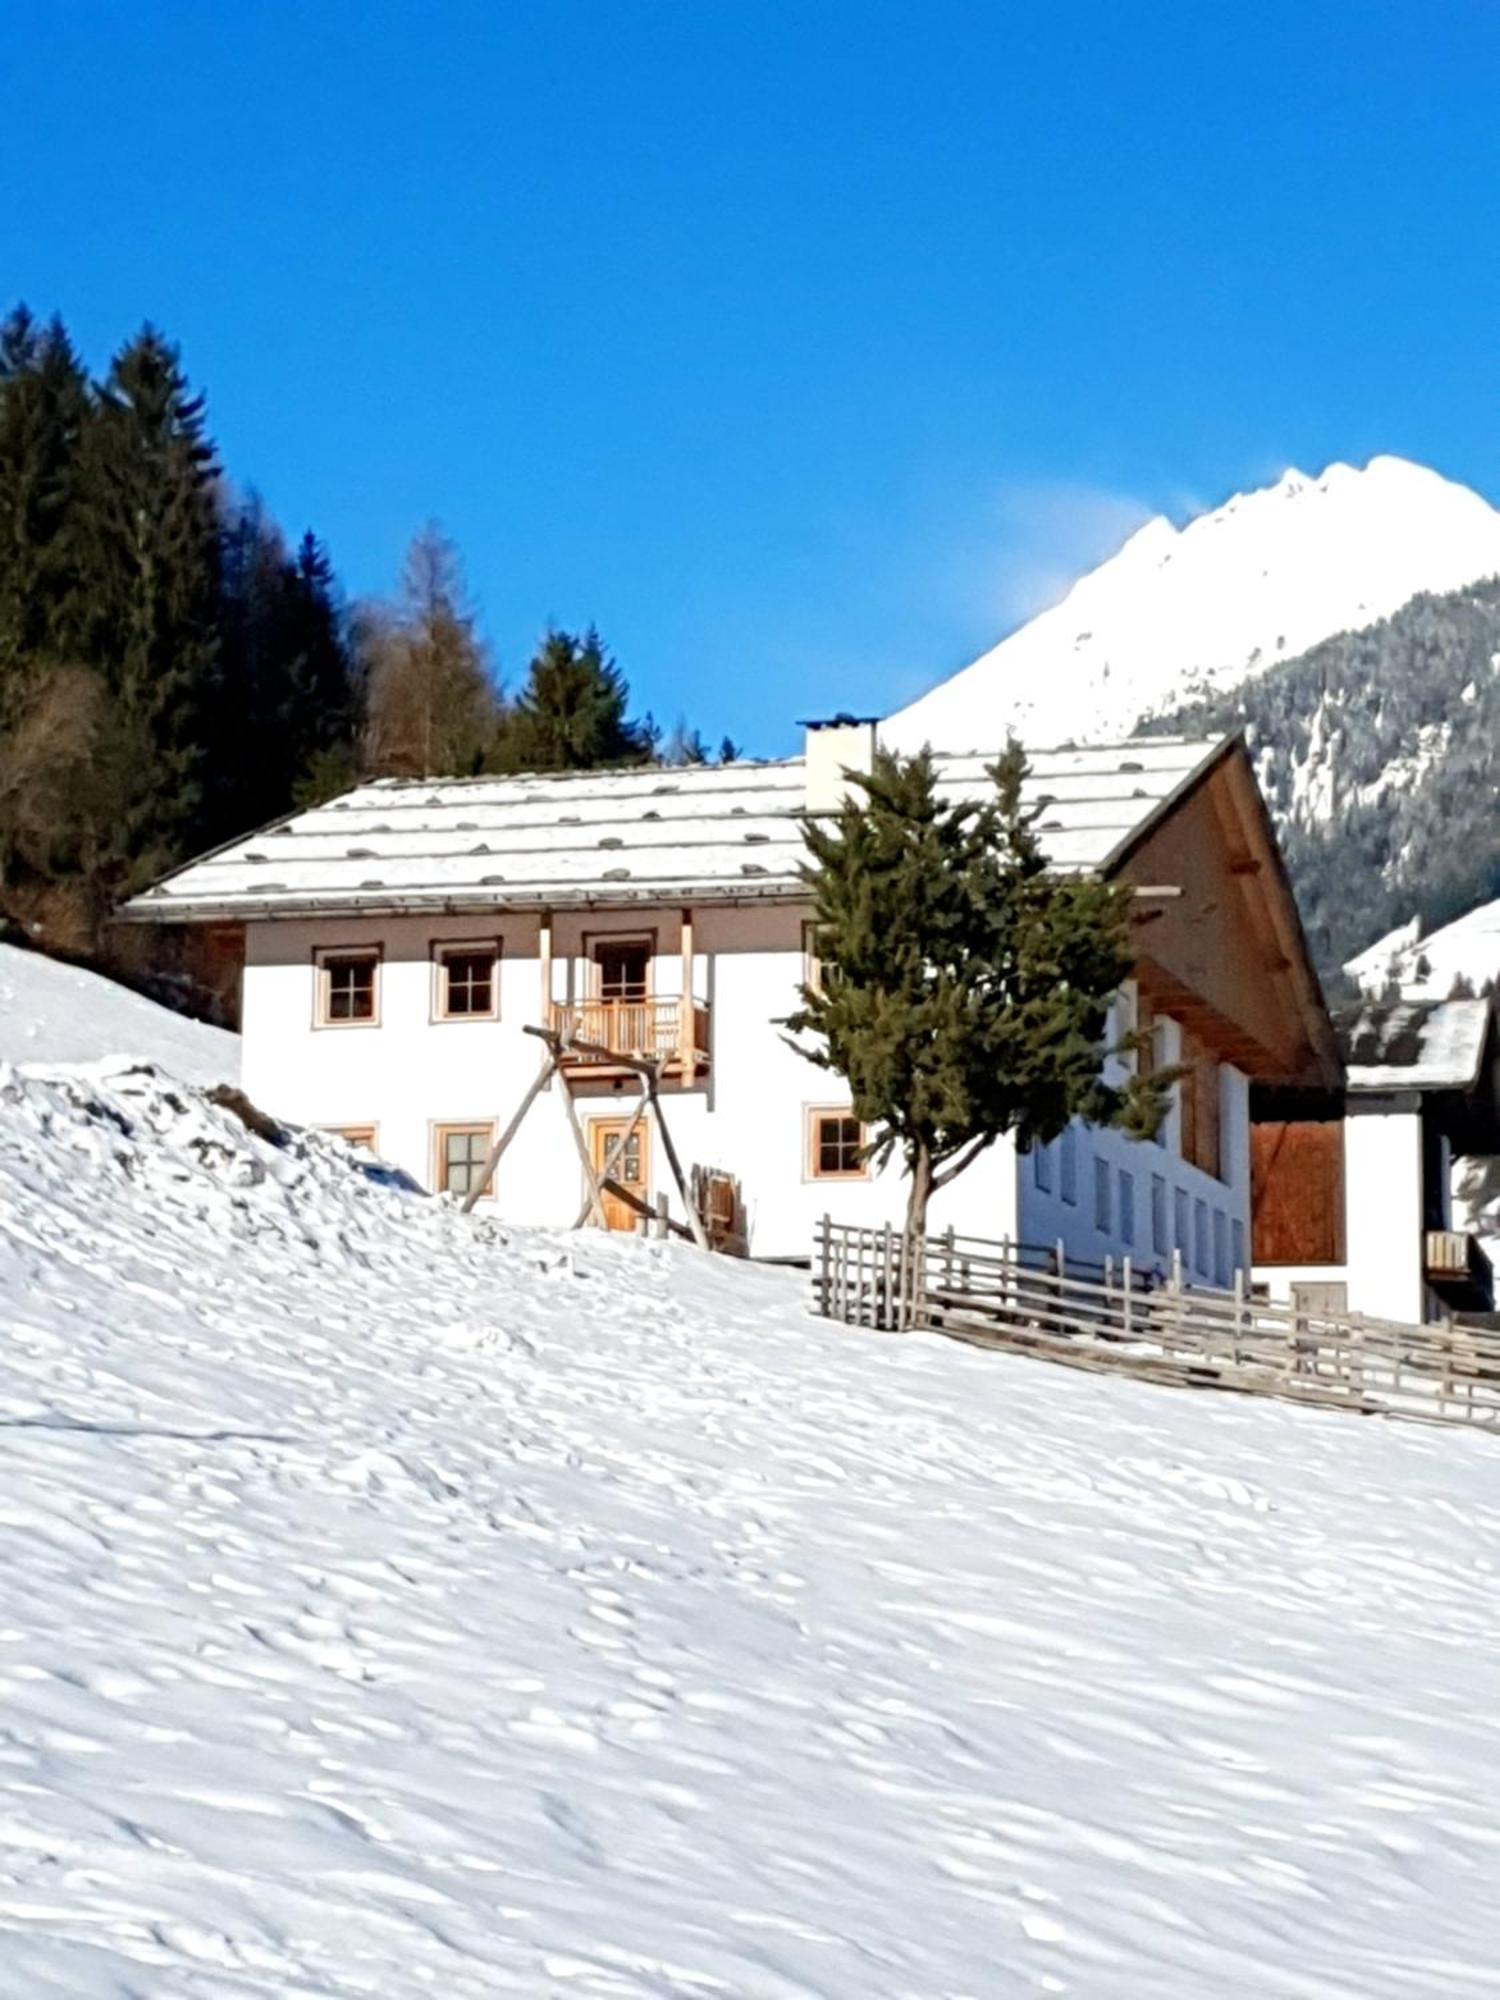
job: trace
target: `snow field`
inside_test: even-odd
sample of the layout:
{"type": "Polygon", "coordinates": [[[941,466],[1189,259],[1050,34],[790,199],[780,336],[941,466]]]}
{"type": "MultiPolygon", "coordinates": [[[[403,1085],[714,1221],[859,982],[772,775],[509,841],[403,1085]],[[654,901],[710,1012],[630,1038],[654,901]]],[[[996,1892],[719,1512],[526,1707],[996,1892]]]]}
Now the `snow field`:
{"type": "Polygon", "coordinates": [[[474,1225],[319,1134],[272,1145],[159,1070],[120,1065],[0,1076],[0,1993],[208,2000],[274,1996],[569,1996],[569,2000],[985,2000],[1034,1994],[1372,2000],[1499,1991],[1500,1723],[1496,1715],[1500,1445],[1080,1375],[930,1341],[855,1334],[805,1317],[802,1279],[669,1246],[474,1225]]]}

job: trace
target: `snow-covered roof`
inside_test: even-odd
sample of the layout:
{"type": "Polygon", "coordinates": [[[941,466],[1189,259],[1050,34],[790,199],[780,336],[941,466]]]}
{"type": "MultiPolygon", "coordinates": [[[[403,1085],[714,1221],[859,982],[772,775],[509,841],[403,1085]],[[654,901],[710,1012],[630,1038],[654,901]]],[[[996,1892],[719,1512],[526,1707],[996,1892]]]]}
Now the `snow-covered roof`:
{"type": "MultiPolygon", "coordinates": [[[[803,757],[774,762],[564,774],[374,782],[254,833],[187,865],[124,907],[128,917],[191,920],[291,915],[332,909],[370,911],[590,906],[688,899],[699,903],[792,898],[800,894],[806,777],[803,757]]],[[[1225,741],[1157,738],[1110,746],[1031,751],[1027,797],[1044,803],[1038,829],[1052,865],[1071,872],[1108,870],[1181,791],[1218,759],[1225,741]]],[[[938,756],[939,789],[948,797],[988,796],[990,755],[938,756]]]]}
{"type": "Polygon", "coordinates": [[[1425,936],[1416,918],[1346,963],[1345,969],[1365,993],[1377,995],[1394,981],[1404,995],[1414,998],[1444,997],[1459,977],[1466,978],[1476,990],[1500,974],[1500,903],[1498,899],[1481,905],[1425,936]]]}
{"type": "Polygon", "coordinates": [[[1347,1063],[1347,1087],[1352,1092],[1467,1089],[1475,1083],[1485,1048],[1492,1005],[1485,999],[1451,999],[1439,1001],[1397,1001],[1381,1004],[1365,1004],[1342,1011],[1334,1018],[1347,1063]]]}

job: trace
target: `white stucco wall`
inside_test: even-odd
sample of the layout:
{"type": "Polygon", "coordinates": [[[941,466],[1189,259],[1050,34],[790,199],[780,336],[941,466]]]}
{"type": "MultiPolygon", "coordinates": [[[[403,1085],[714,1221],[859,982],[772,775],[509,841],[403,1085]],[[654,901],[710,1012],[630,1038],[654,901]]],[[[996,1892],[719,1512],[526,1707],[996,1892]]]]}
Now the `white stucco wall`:
{"type": "MultiPolygon", "coordinates": [[[[1169,1273],[1174,1248],[1181,1250],[1184,1277],[1190,1283],[1229,1287],[1237,1268],[1249,1271],[1249,1165],[1248,1082],[1240,1071],[1226,1065],[1220,1069],[1220,1147],[1223,1179],[1213,1177],[1182,1159],[1179,1111],[1175,1100],[1155,1142],[1134,1141],[1120,1133],[1077,1124],[1042,1155],[1021,1161],[1018,1198],[1021,1241],[1033,1245],[1062,1244],[1068,1261],[1082,1265],[1128,1254],[1137,1269],[1169,1273]],[[1074,1155],[1073,1200],[1068,1199],[1067,1153],[1074,1155]],[[1102,1208],[1097,1178],[1102,1172],[1106,1183],[1102,1208]]],[[[1182,1052],[1178,1024],[1162,1017],[1159,1059],[1165,1067],[1177,1062],[1182,1052]]]]}
{"type": "MultiPolygon", "coordinates": [[[[521,1031],[540,1017],[539,925],[533,916],[506,916],[482,925],[471,919],[279,922],[249,926],[242,1012],[244,1088],[256,1103],[293,1121],[327,1126],[376,1125],[378,1152],[425,1186],[432,1183],[434,1126],[490,1120],[503,1128],[536,1072],[542,1045],[521,1031]],[[502,939],[498,1021],[434,1021],[432,945],[490,936],[502,939]],[[370,944],[381,948],[379,1026],[314,1027],[314,950],[370,944]]],[[[695,912],[695,993],[710,1005],[712,1068],[693,1089],[665,1089],[671,1133],[684,1166],[720,1167],[740,1180],[754,1254],[803,1257],[822,1213],[860,1224],[901,1220],[905,1190],[895,1166],[860,1182],[812,1178],[807,1159],[808,1112],[848,1102],[840,1080],[816,1069],[787,1045],[775,1021],[792,1011],[803,972],[801,911],[753,910],[695,912]]],[[[494,1209],[517,1222],[571,1223],[585,1194],[581,1169],[556,1086],[537,1102],[501,1165],[494,1209]]],[[[585,934],[656,932],[655,992],[664,996],[681,992],[680,921],[675,910],[555,917],[552,996],[560,1001],[584,993],[585,934]]],[[[1002,1144],[932,1203],[932,1225],[995,1238],[1016,1234],[1014,1152],[1002,1144]]],[[[635,1090],[593,1085],[577,1099],[582,1120],[629,1111],[635,1090]]],[[[650,1150],[652,1193],[665,1193],[680,1220],[680,1204],[655,1133],[650,1150]]]]}
{"type": "MultiPolygon", "coordinates": [[[[491,1120],[503,1128],[537,1070],[542,1046],[521,1030],[541,1016],[538,920],[529,914],[477,922],[470,918],[261,922],[249,926],[243,1000],[244,1087],[254,1101],[292,1121],[329,1126],[376,1125],[378,1153],[425,1186],[432,1184],[435,1125],[491,1120]],[[433,944],[494,936],[501,938],[499,1020],[434,1020],[433,944]],[[315,1027],[314,950],[367,944],[380,947],[379,1026],[315,1027]]],[[[684,1164],[725,1169],[739,1179],[754,1254],[804,1257],[821,1214],[859,1223],[899,1222],[905,1210],[905,1186],[895,1165],[860,1182],[812,1178],[807,1161],[808,1111],[848,1101],[839,1080],[813,1067],[786,1043],[776,1022],[792,1010],[803,974],[801,910],[768,908],[695,912],[694,994],[710,1006],[711,1069],[693,1089],[666,1091],[671,1132],[684,1164]]],[[[1179,1192],[1189,1205],[1185,1267],[1202,1282],[1215,1282],[1232,1263],[1248,1221],[1248,1145],[1244,1078],[1225,1070],[1222,1135],[1226,1180],[1218,1182],[1181,1162],[1174,1116],[1160,1146],[1077,1128],[1078,1201],[1064,1204],[1056,1159],[1050,1197],[1036,1186],[1033,1164],[1003,1142],[932,1202],[931,1226],[1048,1246],[1061,1237],[1076,1260],[1133,1255],[1142,1265],[1169,1264],[1179,1192]],[[1159,1255],[1152,1244],[1152,1176],[1166,1181],[1168,1249],[1159,1255]],[[1111,1227],[1095,1226],[1094,1159],[1111,1171],[1111,1227]],[[1122,1172],[1134,1183],[1133,1242],[1123,1232],[1119,1196],[1122,1172]],[[1207,1220],[1205,1256],[1198,1256],[1199,1203],[1207,1220]]],[[[492,1211],[528,1224],[570,1224],[584,1196],[583,1175],[555,1085],[535,1106],[500,1168],[492,1211]]],[[[680,993],[680,917],[676,909],[554,917],[552,995],[560,1000],[584,994],[586,937],[655,931],[655,992],[680,993]]],[[[593,1086],[578,1099],[582,1120],[629,1110],[634,1089],[593,1086]]],[[[674,1216],[681,1210],[656,1134],[650,1148],[652,1193],[668,1193],[674,1216]]]]}
{"type": "Polygon", "coordinates": [[[1423,1274],[1423,1204],[1421,1118],[1416,1111],[1353,1114],[1345,1121],[1345,1263],[1336,1265],[1263,1266],[1254,1273],[1278,1302],[1291,1302],[1294,1286],[1311,1283],[1345,1283],[1349,1310],[1414,1324],[1432,1315],[1434,1308],[1423,1274]]]}

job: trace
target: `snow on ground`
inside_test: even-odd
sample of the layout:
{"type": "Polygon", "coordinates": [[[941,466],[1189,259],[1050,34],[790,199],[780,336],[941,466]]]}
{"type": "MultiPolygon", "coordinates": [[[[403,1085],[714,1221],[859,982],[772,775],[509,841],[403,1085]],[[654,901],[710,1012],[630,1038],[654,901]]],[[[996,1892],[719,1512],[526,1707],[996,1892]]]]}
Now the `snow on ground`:
{"type": "Polygon", "coordinates": [[[709,1261],[676,1246],[475,1226],[324,1136],[271,1145],[157,1072],[118,1066],[70,1073],[0,1072],[0,1987],[6,1995],[241,2000],[273,1995],[614,2000],[999,2000],[1022,1995],[1396,2000],[1500,1991],[1499,1442],[1106,1379],[808,1320],[797,1275],[709,1261]]]}
{"type": "Polygon", "coordinates": [[[180,1077],[208,1084],[239,1079],[240,1047],[238,1035],[194,1021],[100,975],[12,945],[0,944],[0,1061],[58,1063],[89,1062],[125,1054],[159,1062],[180,1077]]]}

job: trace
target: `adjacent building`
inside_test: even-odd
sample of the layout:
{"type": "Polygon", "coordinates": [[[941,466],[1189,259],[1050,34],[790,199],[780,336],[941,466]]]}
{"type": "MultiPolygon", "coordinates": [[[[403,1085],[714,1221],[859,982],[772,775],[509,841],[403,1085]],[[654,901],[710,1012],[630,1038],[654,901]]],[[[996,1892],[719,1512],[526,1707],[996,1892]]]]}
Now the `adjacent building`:
{"type": "Polygon", "coordinates": [[[1257,1091],[1252,1139],[1255,1276],[1272,1298],[1317,1311],[1351,1311],[1416,1323],[1494,1309],[1493,1276],[1488,1256],[1475,1232],[1456,1227],[1451,1195],[1454,1160],[1500,1152],[1500,1067],[1493,1004],[1487,999],[1365,1001],[1334,1017],[1348,1071],[1343,1092],[1257,1091]]]}
{"type": "MultiPolygon", "coordinates": [[[[805,817],[834,810],[875,751],[875,724],[842,719],[809,729],[804,756],[779,762],[563,775],[373,783],[266,828],[180,870],[126,907],[126,919],[214,927],[242,953],[243,1087],[269,1111],[344,1133],[435,1190],[464,1193],[537,1072],[541,1048],[527,1027],[568,1030],[595,1049],[660,1058],[669,1135],[714,1209],[719,1235],[757,1256],[806,1256],[817,1218],[898,1223],[906,1205],[899,1168],[876,1171],[861,1157],[865,1136],[838,1084],[790,1046],[782,1023],[819,971],[803,869],[805,817]]],[[[1050,865],[1120,878],[1135,890],[1137,954],[1118,1024],[1149,1027],[1159,1061],[1183,1068],[1172,1114],[1156,1143],[1078,1127],[1026,1159],[1002,1144],[934,1201],[932,1223],[1096,1265],[1111,1257],[1224,1285],[1250,1262],[1252,1085],[1337,1090],[1340,1058],[1272,831],[1240,739],[1033,750],[1029,788],[1050,865]]],[[[523,1223],[566,1224],[576,1217],[586,1181],[562,1095],[570,1097],[592,1158],[599,1163],[629,1123],[635,1083],[628,1069],[598,1054],[575,1054],[520,1129],[485,1200],[490,1211],[523,1223]]],[[[649,1117],[637,1129],[615,1175],[646,1206],[670,1191],[659,1131],[649,1117]]],[[[952,798],[988,791],[985,758],[939,756],[940,788],[952,798]]],[[[615,1201],[610,1222],[633,1227],[638,1207],[615,1201]]]]}

